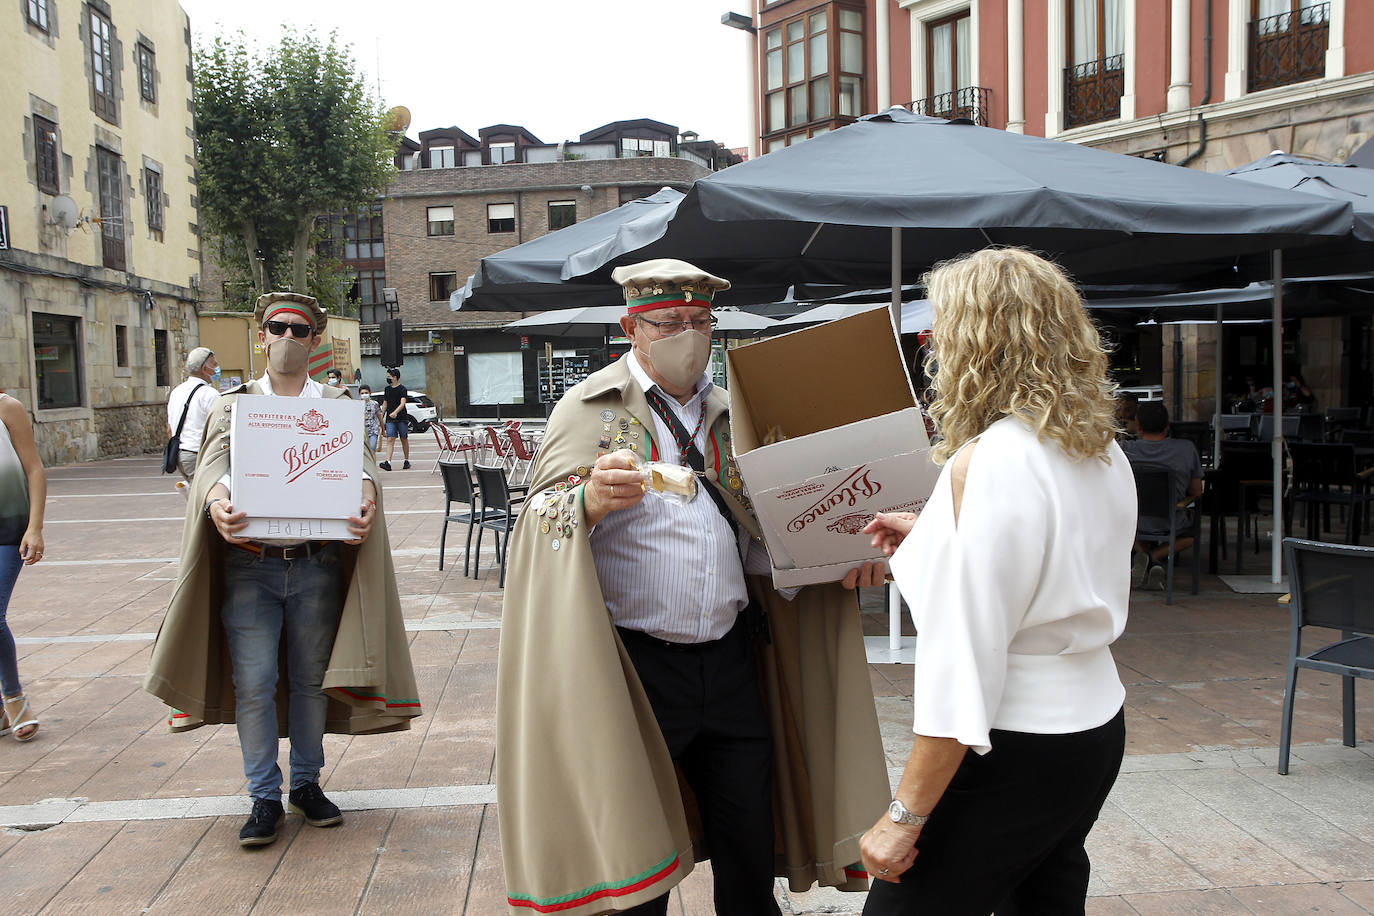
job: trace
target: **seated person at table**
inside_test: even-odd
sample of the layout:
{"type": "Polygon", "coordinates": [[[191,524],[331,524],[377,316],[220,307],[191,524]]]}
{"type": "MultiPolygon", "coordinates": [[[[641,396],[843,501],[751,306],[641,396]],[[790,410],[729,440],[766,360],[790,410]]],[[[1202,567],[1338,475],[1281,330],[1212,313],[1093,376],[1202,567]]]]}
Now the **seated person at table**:
{"type": "Polygon", "coordinates": [[[1285,409],[1306,412],[1316,412],[1317,400],[1313,392],[1299,373],[1291,373],[1286,384],[1284,403],[1285,409]]]}
{"type": "MultiPolygon", "coordinates": [[[[1173,481],[1175,503],[1200,496],[1203,490],[1203,474],[1197,449],[1191,441],[1169,438],[1169,418],[1167,409],[1161,402],[1144,402],[1138,408],[1139,439],[1122,443],[1122,448],[1133,465],[1169,470],[1173,481]]],[[[1161,564],[1168,557],[1169,518],[1141,516],[1138,520],[1137,535],[1132,558],[1132,581],[1136,582],[1146,575],[1150,587],[1162,587],[1164,570],[1161,564]]],[[[1175,529],[1180,532],[1192,523],[1192,508],[1175,509],[1175,529]]],[[[1193,545],[1192,537],[1175,537],[1175,552],[1180,551],[1193,545]]]]}

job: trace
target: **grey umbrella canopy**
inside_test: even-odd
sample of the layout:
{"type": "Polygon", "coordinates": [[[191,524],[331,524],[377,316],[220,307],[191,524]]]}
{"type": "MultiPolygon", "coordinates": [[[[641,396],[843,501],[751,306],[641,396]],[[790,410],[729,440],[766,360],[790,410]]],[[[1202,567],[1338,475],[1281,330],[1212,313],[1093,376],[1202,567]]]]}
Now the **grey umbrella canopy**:
{"type": "Polygon", "coordinates": [[[1352,204],[1355,238],[1364,241],[1374,241],[1374,170],[1353,164],[1341,164],[1296,156],[1276,150],[1259,160],[1225,171],[1225,175],[1266,186],[1293,190],[1340,201],[1348,201],[1352,204]]]}
{"type": "Polygon", "coordinates": [[[1239,278],[1233,266],[1240,255],[1277,248],[1293,248],[1349,234],[1352,222],[1350,203],[1235,182],[1213,175],[1064,142],[920,116],[895,109],[699,179],[675,209],[623,228],[616,238],[570,256],[562,275],[597,283],[613,267],[651,257],[680,257],[744,285],[783,278],[792,283],[874,286],[892,283],[892,229],[900,229],[901,276],[910,279],[940,260],[995,244],[1023,245],[1055,257],[1082,284],[1186,282],[1195,285],[1233,285],[1262,276],[1239,278]]]}
{"type": "MultiPolygon", "coordinates": [[[[625,305],[553,310],[505,324],[505,329],[513,332],[546,336],[577,336],[592,333],[620,334],[620,319],[626,315],[625,305]]],[[[717,336],[750,336],[767,332],[781,323],[775,319],[747,312],[730,309],[717,309],[713,313],[717,320],[717,336]]]]}

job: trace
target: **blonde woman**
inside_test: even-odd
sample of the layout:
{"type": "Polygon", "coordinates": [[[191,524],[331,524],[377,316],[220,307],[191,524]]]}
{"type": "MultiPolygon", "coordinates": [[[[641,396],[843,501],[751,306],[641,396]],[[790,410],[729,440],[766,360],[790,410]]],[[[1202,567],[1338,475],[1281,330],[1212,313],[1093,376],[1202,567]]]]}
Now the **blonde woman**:
{"type": "MultiPolygon", "coordinates": [[[[927,278],[934,311],[931,414],[941,437],[933,453],[945,467],[921,516],[881,513],[867,529],[890,557],[892,573],[910,604],[917,631],[914,695],[914,745],[892,804],[860,841],[864,862],[874,879],[865,914],[1083,913],[1089,872],[1084,842],[1115,780],[1124,749],[1123,688],[1108,646],[1125,628],[1129,590],[1129,557],[1135,529],[1135,494],[1130,466],[1114,439],[1113,397],[1103,345],[1068,277],[1057,266],[1021,249],[989,249],[937,267],[927,278]]],[[[850,574],[847,585],[878,585],[886,572],[880,562],[850,574]]]]}
{"type": "Polygon", "coordinates": [[[8,604],[21,567],[36,563],[43,558],[44,542],[42,533],[46,493],[46,474],[36,448],[33,430],[26,411],[20,402],[0,391],[0,686],[3,690],[4,723],[0,735],[11,734],[19,741],[29,741],[37,733],[39,724],[22,689],[18,673],[16,646],[7,621],[8,604]]]}

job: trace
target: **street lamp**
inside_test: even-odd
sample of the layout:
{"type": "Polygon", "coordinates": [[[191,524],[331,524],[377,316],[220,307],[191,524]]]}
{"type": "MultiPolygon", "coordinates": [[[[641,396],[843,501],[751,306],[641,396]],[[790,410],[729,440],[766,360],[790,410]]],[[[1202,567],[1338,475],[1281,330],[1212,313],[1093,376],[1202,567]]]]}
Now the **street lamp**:
{"type": "MultiPolygon", "coordinates": [[[[747,61],[748,75],[746,84],[750,87],[748,149],[750,158],[756,158],[759,154],[758,143],[759,135],[758,100],[759,92],[757,66],[757,29],[753,23],[753,16],[734,12],[727,12],[721,15],[721,23],[725,26],[745,32],[751,36],[747,61]]],[[[755,8],[756,4],[751,4],[751,9],[755,8]]]]}
{"type": "Polygon", "coordinates": [[[753,34],[757,34],[757,29],[752,23],[751,17],[744,14],[733,12],[727,12],[721,15],[721,22],[723,25],[753,34]]]}

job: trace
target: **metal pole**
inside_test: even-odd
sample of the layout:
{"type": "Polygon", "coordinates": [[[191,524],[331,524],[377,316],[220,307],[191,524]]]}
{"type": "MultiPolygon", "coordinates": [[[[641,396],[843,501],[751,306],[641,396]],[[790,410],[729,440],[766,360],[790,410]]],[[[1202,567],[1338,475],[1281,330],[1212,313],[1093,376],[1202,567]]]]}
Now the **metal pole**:
{"type": "MultiPolygon", "coordinates": [[[[890,317],[897,340],[900,341],[901,326],[902,258],[902,239],[900,227],[892,227],[891,232],[891,282],[892,288],[890,308],[890,317]]],[[[901,629],[902,597],[894,580],[888,590],[889,612],[889,648],[895,659],[901,648],[901,629]]]]}
{"type": "Polygon", "coordinates": [[[1271,545],[1271,583],[1277,585],[1282,577],[1283,499],[1283,426],[1282,400],[1283,382],[1282,323],[1283,319],[1282,286],[1283,279],[1282,250],[1272,250],[1271,270],[1273,287],[1273,322],[1271,340],[1274,378],[1273,385],[1273,437],[1271,446],[1273,467],[1273,519],[1271,545]]]}
{"type": "Polygon", "coordinates": [[[1223,305],[1220,301],[1216,305],[1215,379],[1215,402],[1214,407],[1212,468],[1219,468],[1221,461],[1222,423],[1223,375],[1223,305]]]}

